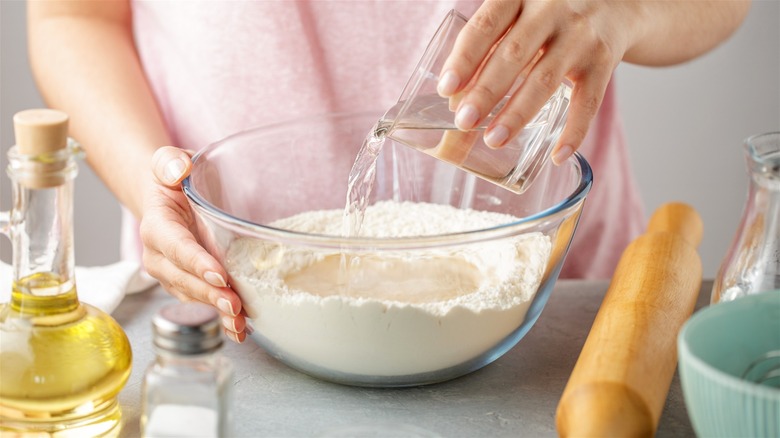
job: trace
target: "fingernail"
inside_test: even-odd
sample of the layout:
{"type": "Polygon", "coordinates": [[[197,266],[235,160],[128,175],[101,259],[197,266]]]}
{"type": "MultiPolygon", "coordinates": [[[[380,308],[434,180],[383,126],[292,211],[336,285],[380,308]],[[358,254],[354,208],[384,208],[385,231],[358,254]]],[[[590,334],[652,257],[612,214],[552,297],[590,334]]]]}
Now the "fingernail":
{"type": "Polygon", "coordinates": [[[236,333],[237,331],[234,318],[225,316],[221,318],[222,324],[225,328],[232,332],[236,333]]]}
{"type": "Polygon", "coordinates": [[[574,150],[572,146],[568,145],[563,145],[556,151],[554,153],[551,158],[555,165],[560,165],[573,154],[574,150]]]}
{"type": "Polygon", "coordinates": [[[226,334],[232,341],[238,344],[239,344],[243,343],[239,340],[238,335],[237,333],[231,331],[227,331],[226,334]]]}
{"type": "Polygon", "coordinates": [[[461,130],[468,130],[473,128],[479,118],[479,114],[477,110],[474,106],[470,104],[466,104],[461,107],[457,112],[454,121],[457,128],[461,130]]]}
{"type": "Polygon", "coordinates": [[[204,280],[213,286],[223,288],[228,286],[224,278],[218,273],[211,271],[207,271],[203,276],[204,280]]]}
{"type": "Polygon", "coordinates": [[[507,139],[509,135],[509,131],[504,125],[498,125],[488,131],[484,138],[485,143],[487,146],[495,149],[501,147],[507,139]]]}
{"type": "Polygon", "coordinates": [[[437,86],[437,90],[438,94],[442,97],[448,97],[455,93],[456,90],[460,83],[460,79],[456,73],[450,70],[448,70],[441,76],[438,82],[437,86]]]}
{"type": "Polygon", "coordinates": [[[232,316],[236,316],[237,314],[238,313],[234,312],[233,307],[229,300],[228,300],[224,298],[220,298],[217,302],[217,307],[224,313],[228,314],[232,316]]]}
{"type": "Polygon", "coordinates": [[[165,165],[165,178],[168,183],[173,184],[177,182],[182,176],[186,167],[184,162],[182,160],[177,158],[170,161],[165,165]]]}

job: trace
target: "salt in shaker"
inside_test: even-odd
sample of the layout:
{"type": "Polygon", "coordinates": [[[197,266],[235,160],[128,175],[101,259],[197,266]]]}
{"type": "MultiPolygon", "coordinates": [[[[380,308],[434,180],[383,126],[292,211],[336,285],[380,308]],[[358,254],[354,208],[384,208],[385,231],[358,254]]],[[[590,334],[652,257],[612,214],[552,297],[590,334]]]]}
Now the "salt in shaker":
{"type": "Polygon", "coordinates": [[[177,303],[163,308],[153,318],[153,333],[156,358],[146,371],[143,386],[143,402],[141,420],[141,429],[144,437],[186,437],[199,436],[220,437],[229,436],[232,364],[219,353],[223,343],[217,310],[202,303],[177,303]]]}

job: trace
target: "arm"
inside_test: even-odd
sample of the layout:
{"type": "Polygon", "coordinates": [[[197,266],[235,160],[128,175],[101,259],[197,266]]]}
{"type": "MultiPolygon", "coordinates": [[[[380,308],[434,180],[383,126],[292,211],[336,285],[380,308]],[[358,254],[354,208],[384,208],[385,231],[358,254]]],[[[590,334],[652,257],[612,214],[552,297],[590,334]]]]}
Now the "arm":
{"type": "Polygon", "coordinates": [[[142,213],[144,186],[152,182],[149,163],[156,148],[171,142],[144,75],[135,50],[131,27],[130,5],[127,0],[109,1],[29,1],[28,6],[30,62],[38,87],[49,106],[61,109],[70,115],[70,131],[86,149],[88,163],[122,203],[139,219],[142,213]]]}
{"type": "Polygon", "coordinates": [[[506,95],[517,79],[523,77],[522,84],[485,132],[485,143],[492,147],[501,147],[519,131],[540,109],[565,78],[575,85],[566,126],[552,152],[552,161],[560,164],[578,148],[586,136],[590,123],[597,113],[613,71],[621,61],[650,65],[668,65],[683,62],[707,52],[732,34],[745,17],[750,4],[748,0],[637,0],[607,1],[587,0],[531,1],[486,0],[461,32],[440,76],[439,94],[446,98],[462,92],[455,119],[458,129],[468,130],[478,125],[502,97],[506,95]]]}
{"type": "Polygon", "coordinates": [[[140,218],[145,268],[172,294],[183,300],[196,300],[212,304],[220,310],[227,335],[240,343],[245,337],[245,322],[239,297],[225,283],[226,273],[220,264],[201,247],[195,236],[195,222],[179,185],[191,167],[189,156],[177,148],[160,146],[170,144],[170,138],[138,58],[132,33],[130,4],[128,0],[73,0],[28,2],[30,60],[38,86],[47,104],[70,114],[71,132],[85,148],[89,164],[124,205],[140,218]]]}
{"type": "Polygon", "coordinates": [[[638,3],[641,10],[641,31],[636,33],[632,44],[623,56],[623,61],[642,65],[661,66],[677,64],[691,60],[711,50],[724,41],[735,32],[746,16],[751,4],[750,0],[723,0],[703,1],[667,0],[665,1],[646,1],[638,3]]]}

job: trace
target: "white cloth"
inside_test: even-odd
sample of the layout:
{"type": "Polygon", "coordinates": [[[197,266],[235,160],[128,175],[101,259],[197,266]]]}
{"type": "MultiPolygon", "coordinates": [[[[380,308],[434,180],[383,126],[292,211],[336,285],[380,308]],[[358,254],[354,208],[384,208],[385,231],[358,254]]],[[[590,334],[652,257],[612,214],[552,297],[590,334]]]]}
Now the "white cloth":
{"type": "MultiPolygon", "coordinates": [[[[93,267],[75,267],[75,275],[79,300],[96,307],[108,313],[113,312],[119,304],[125,295],[143,291],[156,284],[156,280],[146,274],[136,262],[121,261],[110,265],[93,267]]],[[[10,265],[0,262],[0,303],[10,302],[13,270],[10,265]]]]}

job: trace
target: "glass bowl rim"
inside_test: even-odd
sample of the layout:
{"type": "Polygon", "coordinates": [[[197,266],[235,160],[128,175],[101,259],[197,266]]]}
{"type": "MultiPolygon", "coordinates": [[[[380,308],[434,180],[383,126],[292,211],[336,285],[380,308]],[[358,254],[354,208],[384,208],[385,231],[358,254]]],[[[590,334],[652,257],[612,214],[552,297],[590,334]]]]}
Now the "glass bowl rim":
{"type": "Polygon", "coordinates": [[[518,230],[522,230],[569,213],[584,201],[592,186],[593,179],[592,168],[580,152],[576,152],[566,161],[579,169],[580,176],[578,186],[559,202],[545,209],[514,221],[482,229],[432,235],[388,238],[356,237],[345,237],[301,232],[259,224],[234,216],[217,207],[202,197],[192,184],[191,174],[200,159],[206,154],[231,141],[248,134],[263,130],[273,130],[304,121],[362,117],[382,113],[374,111],[363,111],[359,112],[341,112],[294,118],[271,124],[261,125],[243,130],[227,136],[204,147],[192,156],[192,171],[182,182],[182,189],[191,206],[212,218],[253,234],[275,235],[278,239],[317,246],[348,248],[354,246],[367,246],[373,249],[407,249],[421,247],[470,243],[493,240],[518,234],[518,230]]]}

